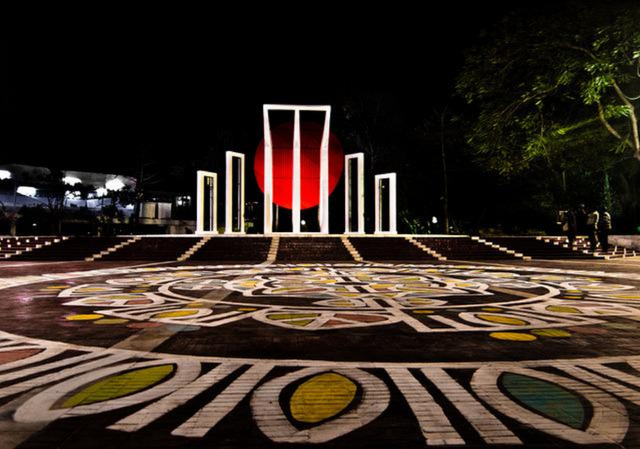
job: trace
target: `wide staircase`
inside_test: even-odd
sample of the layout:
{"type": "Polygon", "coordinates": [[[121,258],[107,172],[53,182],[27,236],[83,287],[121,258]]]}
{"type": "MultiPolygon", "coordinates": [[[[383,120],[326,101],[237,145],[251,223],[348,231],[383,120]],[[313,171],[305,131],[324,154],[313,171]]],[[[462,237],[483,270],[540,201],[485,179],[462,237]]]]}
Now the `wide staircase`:
{"type": "Polygon", "coordinates": [[[482,239],[467,237],[456,237],[452,238],[442,237],[416,237],[415,240],[450,260],[512,260],[516,258],[522,259],[522,255],[513,250],[509,251],[502,250],[495,245],[485,244],[482,239]]]}
{"type": "Polygon", "coordinates": [[[15,257],[18,260],[49,261],[64,261],[83,260],[124,242],[128,238],[120,237],[69,237],[68,239],[27,252],[15,257]]]}
{"type": "Polygon", "coordinates": [[[12,260],[22,258],[33,251],[60,242],[61,238],[57,237],[42,237],[36,236],[34,237],[0,237],[0,260],[12,258],[12,260]]]}
{"type": "Polygon", "coordinates": [[[280,237],[276,261],[281,262],[328,261],[326,262],[339,261],[355,261],[347,249],[342,241],[339,237],[280,237]]]}
{"type": "Polygon", "coordinates": [[[534,259],[545,259],[549,260],[558,259],[593,259],[597,257],[591,254],[566,248],[561,245],[555,245],[550,241],[546,241],[542,238],[538,237],[486,237],[485,239],[490,242],[515,251],[524,255],[529,256],[534,259]]]}
{"type": "Polygon", "coordinates": [[[267,259],[271,242],[271,238],[267,237],[241,237],[213,236],[198,250],[187,260],[190,261],[225,262],[263,262],[267,259]]]}
{"type": "Polygon", "coordinates": [[[434,256],[423,250],[403,237],[349,237],[349,241],[360,255],[364,261],[432,261],[437,259],[434,256]]]}
{"type": "MultiPolygon", "coordinates": [[[[638,255],[637,251],[631,248],[610,244],[607,252],[603,252],[601,247],[598,245],[595,252],[590,251],[590,243],[587,237],[577,237],[574,243],[574,250],[577,251],[584,252],[609,259],[623,258],[630,257],[634,257],[638,255]]],[[[544,237],[543,240],[552,244],[566,248],[569,248],[569,243],[567,237],[544,237]]]]}
{"type": "Polygon", "coordinates": [[[185,236],[146,237],[141,236],[113,237],[0,237],[0,260],[59,261],[87,260],[126,261],[177,261],[262,263],[266,261],[287,262],[339,262],[368,261],[411,262],[442,260],[466,260],[561,259],[607,259],[636,256],[636,252],[632,249],[611,245],[608,253],[604,253],[599,249],[594,253],[590,252],[587,239],[577,238],[575,248],[569,248],[565,237],[489,237],[481,239],[477,237],[421,237],[327,236],[299,237],[281,236],[277,239],[261,236],[216,236],[207,237],[185,236]]]}
{"type": "Polygon", "coordinates": [[[139,261],[169,261],[176,260],[199,241],[202,237],[143,237],[118,249],[101,256],[98,260],[109,261],[128,261],[132,260],[139,261]]]}

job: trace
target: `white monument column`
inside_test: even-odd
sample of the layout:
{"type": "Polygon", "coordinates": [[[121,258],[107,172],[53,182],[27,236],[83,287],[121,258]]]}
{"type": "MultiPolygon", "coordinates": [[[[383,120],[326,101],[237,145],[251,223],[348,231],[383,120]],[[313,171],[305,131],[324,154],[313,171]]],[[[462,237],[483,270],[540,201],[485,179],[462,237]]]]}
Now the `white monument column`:
{"type": "Polygon", "coordinates": [[[237,152],[227,151],[226,156],[225,210],[225,234],[231,234],[236,233],[245,234],[245,229],[244,215],[245,211],[245,155],[237,152]],[[236,176],[234,176],[233,163],[234,158],[239,160],[239,172],[237,175],[240,179],[240,185],[238,191],[236,210],[238,218],[238,231],[234,231],[233,220],[234,203],[233,194],[233,184],[236,180],[236,176]]]}
{"type": "Polygon", "coordinates": [[[345,234],[364,234],[364,209],[365,205],[364,184],[364,153],[356,153],[345,156],[345,234]],[[351,167],[350,163],[357,163],[356,169],[357,177],[355,181],[357,208],[358,213],[357,218],[357,231],[351,230],[351,218],[353,214],[353,207],[352,194],[354,181],[351,178],[351,167]]]}
{"type": "Polygon", "coordinates": [[[397,214],[396,191],[396,173],[379,174],[375,176],[375,234],[397,234],[397,214]],[[388,202],[389,200],[389,230],[382,230],[382,217],[380,204],[382,192],[381,186],[384,179],[388,179],[389,183],[388,202]]]}
{"type": "Polygon", "coordinates": [[[325,113],[325,120],[321,146],[320,182],[320,202],[319,206],[320,218],[320,233],[325,234],[329,234],[329,151],[329,140],[330,118],[331,108],[326,106],[325,113]]]}
{"type": "Polygon", "coordinates": [[[263,230],[264,234],[270,234],[272,231],[272,198],[273,183],[272,160],[272,143],[269,119],[269,105],[264,105],[263,108],[264,132],[264,219],[263,230]]]}
{"type": "Polygon", "coordinates": [[[267,105],[263,105],[264,125],[264,234],[272,233],[273,174],[272,165],[273,151],[270,124],[268,115],[270,110],[287,111],[294,111],[293,163],[292,168],[292,229],[294,233],[300,233],[301,183],[301,146],[300,115],[301,111],[325,112],[325,119],[320,151],[320,198],[318,211],[319,215],[320,233],[329,234],[329,153],[330,119],[331,106],[267,105]]]}
{"type": "Polygon", "coordinates": [[[217,174],[213,172],[203,171],[197,171],[197,193],[196,216],[196,234],[217,234],[217,174]],[[206,183],[207,179],[211,179],[211,183],[209,199],[210,205],[208,218],[204,216],[204,206],[206,183]],[[209,231],[204,231],[204,223],[205,217],[208,221],[209,225],[209,231]]]}
{"type": "Polygon", "coordinates": [[[301,185],[301,151],[300,110],[296,109],[294,113],[294,125],[293,148],[292,184],[292,233],[300,233],[301,185]]]}

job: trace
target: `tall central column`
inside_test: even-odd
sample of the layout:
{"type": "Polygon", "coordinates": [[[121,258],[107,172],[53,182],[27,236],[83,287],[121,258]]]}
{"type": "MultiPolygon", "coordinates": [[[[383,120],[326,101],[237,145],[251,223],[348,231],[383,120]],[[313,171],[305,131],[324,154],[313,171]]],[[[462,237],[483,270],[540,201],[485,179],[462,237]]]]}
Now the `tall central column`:
{"type": "Polygon", "coordinates": [[[264,212],[264,222],[263,227],[265,235],[272,233],[272,202],[273,198],[272,194],[273,186],[272,155],[272,143],[269,119],[269,105],[264,105],[263,108],[264,132],[264,212]]]}
{"type": "Polygon", "coordinates": [[[294,126],[293,149],[292,185],[292,233],[300,233],[300,227],[301,189],[301,151],[300,110],[296,109],[294,113],[294,126]]]}
{"type": "Polygon", "coordinates": [[[320,229],[320,233],[329,234],[329,146],[331,106],[306,106],[284,105],[263,105],[264,125],[264,234],[272,233],[273,177],[273,148],[269,117],[269,111],[273,110],[280,111],[294,111],[294,126],[292,172],[292,233],[300,233],[301,187],[301,144],[300,111],[325,112],[325,119],[320,151],[320,165],[319,206],[318,210],[320,229]]]}
{"type": "Polygon", "coordinates": [[[319,205],[320,227],[320,233],[325,234],[329,234],[329,133],[331,108],[327,107],[325,110],[325,120],[321,146],[320,183],[320,201],[319,205]]]}

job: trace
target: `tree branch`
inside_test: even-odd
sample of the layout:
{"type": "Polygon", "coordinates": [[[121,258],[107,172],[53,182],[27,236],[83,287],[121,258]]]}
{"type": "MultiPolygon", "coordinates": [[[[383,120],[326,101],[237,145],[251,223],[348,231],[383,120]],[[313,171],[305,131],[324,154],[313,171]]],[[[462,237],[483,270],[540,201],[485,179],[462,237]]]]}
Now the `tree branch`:
{"type": "Polygon", "coordinates": [[[619,97],[629,110],[629,117],[631,124],[631,130],[633,138],[633,149],[635,150],[637,159],[640,159],[640,132],[638,126],[638,121],[634,106],[633,105],[622,91],[618,85],[615,80],[612,80],[612,84],[616,92],[619,97]]]}
{"type": "Polygon", "coordinates": [[[568,43],[567,44],[566,42],[561,45],[564,47],[578,51],[586,54],[591,58],[596,61],[600,61],[599,60],[592,52],[585,48],[581,47],[568,43]]]}
{"type": "Polygon", "coordinates": [[[621,136],[618,132],[608,121],[604,113],[604,109],[602,106],[601,102],[597,101],[598,111],[598,115],[600,120],[608,131],[612,135],[616,138],[622,141],[631,148],[633,149],[633,147],[629,141],[621,136]]]}

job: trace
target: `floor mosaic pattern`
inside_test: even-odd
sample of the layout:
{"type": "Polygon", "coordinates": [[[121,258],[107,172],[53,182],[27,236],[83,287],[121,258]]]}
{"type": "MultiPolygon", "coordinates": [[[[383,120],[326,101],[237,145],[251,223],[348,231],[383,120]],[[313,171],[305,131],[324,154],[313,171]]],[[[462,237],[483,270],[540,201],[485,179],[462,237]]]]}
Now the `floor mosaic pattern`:
{"type": "Polygon", "coordinates": [[[349,264],[273,264],[120,268],[0,278],[0,447],[119,447],[307,447],[315,444],[323,447],[532,446],[640,447],[640,274],[508,266],[349,264]]]}

